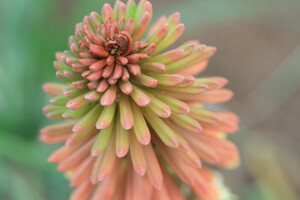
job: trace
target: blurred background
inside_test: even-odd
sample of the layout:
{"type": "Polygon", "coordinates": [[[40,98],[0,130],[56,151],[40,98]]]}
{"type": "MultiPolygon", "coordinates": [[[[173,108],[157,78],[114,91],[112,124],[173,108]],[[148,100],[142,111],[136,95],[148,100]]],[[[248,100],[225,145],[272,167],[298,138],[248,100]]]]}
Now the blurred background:
{"type": "MultiPolygon", "coordinates": [[[[226,183],[241,200],[300,200],[300,151],[299,147],[300,137],[300,29],[300,0],[150,0],[154,7],[154,20],[163,14],[169,15],[176,11],[181,12],[183,22],[187,27],[184,35],[178,43],[191,39],[197,39],[206,44],[218,47],[218,52],[211,61],[208,69],[203,75],[224,76],[230,80],[228,87],[235,92],[235,98],[224,107],[232,110],[241,116],[240,131],[230,137],[240,148],[243,162],[240,168],[229,171],[224,171],[226,183]]],[[[52,123],[42,115],[42,108],[49,99],[41,90],[41,86],[44,82],[57,81],[52,63],[54,59],[54,52],[67,49],[68,36],[73,33],[75,24],[92,11],[99,11],[103,4],[104,0],[0,0],[0,200],[67,200],[70,192],[67,179],[55,170],[56,165],[47,163],[47,157],[58,147],[41,144],[37,138],[41,126],[52,123]]]]}

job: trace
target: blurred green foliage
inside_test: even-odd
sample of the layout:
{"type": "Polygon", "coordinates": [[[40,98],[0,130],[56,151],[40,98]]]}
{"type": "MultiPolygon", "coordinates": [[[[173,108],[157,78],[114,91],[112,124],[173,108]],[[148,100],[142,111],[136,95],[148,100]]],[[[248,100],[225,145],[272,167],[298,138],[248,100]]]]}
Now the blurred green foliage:
{"type": "MultiPolygon", "coordinates": [[[[57,146],[42,145],[38,140],[37,136],[40,128],[46,124],[53,123],[44,117],[41,110],[46,103],[48,98],[41,90],[41,84],[50,81],[57,81],[52,63],[56,51],[67,49],[67,37],[73,33],[75,24],[91,11],[99,11],[105,0],[1,0],[0,5],[0,149],[0,200],[66,200],[71,190],[68,186],[68,182],[63,175],[55,171],[55,165],[47,163],[47,158],[57,146]]],[[[224,23],[231,23],[267,13],[290,8],[296,6],[300,7],[299,1],[287,0],[193,0],[184,1],[158,0],[153,2],[155,6],[155,20],[163,13],[170,14],[176,11],[180,11],[184,22],[187,27],[186,36],[191,35],[200,29],[204,30],[212,26],[224,23]]],[[[272,152],[274,147],[263,138],[257,139],[253,130],[249,130],[246,123],[242,129],[243,134],[251,134],[252,140],[247,141],[247,136],[243,135],[236,138],[236,142],[241,145],[247,142],[248,146],[241,148],[246,160],[243,167],[251,172],[253,180],[233,190],[240,195],[242,200],[275,200],[279,199],[292,200],[300,199],[286,178],[280,166],[276,157],[272,152]],[[271,152],[265,154],[269,160],[255,153],[258,147],[260,151],[271,152]],[[269,169],[270,165],[264,162],[272,163],[276,168],[269,169]],[[261,141],[254,149],[251,144],[261,141]],[[270,174],[264,174],[267,170],[270,174]]],[[[266,83],[248,98],[254,98],[269,90],[268,86],[274,82],[266,83]]],[[[298,163],[293,159],[294,172],[298,163]]],[[[299,73],[299,69],[293,68],[295,73],[299,73]]],[[[230,178],[235,179],[233,171],[230,178]]],[[[299,51],[294,59],[299,57],[299,51]]],[[[276,104],[275,108],[281,106],[276,104]]]]}

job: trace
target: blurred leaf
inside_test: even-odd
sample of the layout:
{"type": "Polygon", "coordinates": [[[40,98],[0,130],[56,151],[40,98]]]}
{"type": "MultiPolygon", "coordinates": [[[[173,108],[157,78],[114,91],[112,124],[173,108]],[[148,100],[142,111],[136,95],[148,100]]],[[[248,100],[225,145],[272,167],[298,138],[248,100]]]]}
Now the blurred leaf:
{"type": "MultiPolygon", "coordinates": [[[[40,145],[35,141],[37,140],[31,141],[26,141],[26,140],[11,133],[8,133],[0,130],[0,156],[4,158],[8,158],[16,161],[23,164],[24,165],[32,167],[30,168],[41,169],[39,168],[50,170],[52,169],[51,165],[48,165],[46,159],[49,153],[49,152],[45,150],[44,146],[40,145]]],[[[49,149],[51,148],[46,147],[49,149]]]]}

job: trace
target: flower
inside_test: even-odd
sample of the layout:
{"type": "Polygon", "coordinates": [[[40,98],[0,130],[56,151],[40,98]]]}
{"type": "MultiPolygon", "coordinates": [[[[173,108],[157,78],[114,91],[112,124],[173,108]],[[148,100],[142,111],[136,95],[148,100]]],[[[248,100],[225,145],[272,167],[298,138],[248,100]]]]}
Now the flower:
{"type": "Polygon", "coordinates": [[[206,108],[205,104],[213,104],[225,102],[232,97],[232,91],[223,88],[227,83],[226,79],[219,77],[194,78],[206,68],[208,59],[215,53],[216,48],[201,44],[197,41],[189,41],[172,50],[165,50],[181,36],[184,30],[184,25],[180,23],[180,14],[176,13],[167,18],[162,16],[146,34],[152,15],[152,4],[146,0],[141,0],[137,6],[134,1],[129,0],[127,5],[117,0],[113,9],[108,3],[103,6],[101,15],[95,12],[85,17],[82,23],[77,24],[75,34],[68,39],[70,49],[56,54],[54,65],[57,70],[57,77],[67,84],[47,83],[42,87],[52,98],[49,105],[44,107],[45,116],[55,120],[65,120],[61,123],[47,126],[41,130],[40,138],[44,143],[54,144],[63,142],[66,144],[51,155],[49,161],[58,163],[58,170],[68,174],[71,186],[77,188],[71,196],[71,200],[96,200],[101,199],[130,200],[153,199],[151,200],[184,199],[196,197],[203,200],[221,200],[225,190],[221,188],[218,176],[206,166],[202,166],[202,162],[227,168],[236,166],[239,162],[238,149],[226,139],[226,134],[235,132],[238,128],[238,118],[235,114],[225,111],[214,111],[206,108]],[[180,192],[180,184],[187,184],[193,193],[189,195],[180,192]]]}

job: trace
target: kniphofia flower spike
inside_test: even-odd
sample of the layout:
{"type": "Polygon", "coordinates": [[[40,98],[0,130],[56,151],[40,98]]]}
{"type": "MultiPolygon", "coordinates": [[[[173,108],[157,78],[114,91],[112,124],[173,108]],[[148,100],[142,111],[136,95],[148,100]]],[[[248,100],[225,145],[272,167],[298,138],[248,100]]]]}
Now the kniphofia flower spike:
{"type": "Polygon", "coordinates": [[[75,34],[69,38],[69,50],[57,53],[54,65],[57,70],[57,77],[66,84],[46,83],[43,87],[45,92],[54,97],[44,109],[45,115],[53,120],[63,120],[62,123],[50,125],[42,129],[40,138],[43,142],[51,144],[64,143],[64,145],[50,156],[49,161],[58,163],[58,170],[67,173],[70,178],[70,185],[76,188],[71,197],[72,200],[141,200],[145,199],[160,200],[181,200],[188,199],[217,200],[225,198],[226,191],[220,183],[219,175],[207,167],[207,163],[227,168],[236,166],[239,162],[238,151],[234,144],[226,140],[226,134],[237,131],[238,116],[230,112],[209,110],[203,105],[223,103],[230,99],[234,93],[224,88],[228,80],[220,77],[210,77],[196,78],[195,76],[204,70],[210,57],[215,53],[216,48],[204,45],[196,41],[189,41],[172,50],[167,49],[183,34],[185,26],[180,22],[180,16],[178,12],[168,17],[162,17],[148,30],[152,14],[152,5],[148,0],[141,0],[138,4],[130,0],[126,4],[117,0],[113,8],[108,4],[104,5],[101,14],[94,12],[84,18],[83,22],[77,24],[75,34]],[[188,185],[192,192],[181,192],[180,187],[184,184],[188,185]]]}

